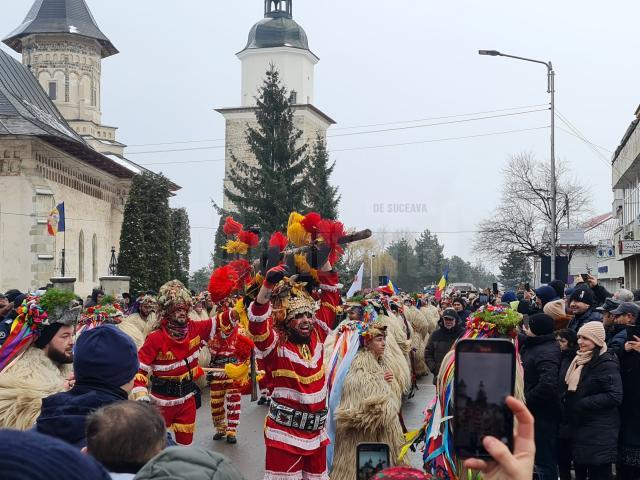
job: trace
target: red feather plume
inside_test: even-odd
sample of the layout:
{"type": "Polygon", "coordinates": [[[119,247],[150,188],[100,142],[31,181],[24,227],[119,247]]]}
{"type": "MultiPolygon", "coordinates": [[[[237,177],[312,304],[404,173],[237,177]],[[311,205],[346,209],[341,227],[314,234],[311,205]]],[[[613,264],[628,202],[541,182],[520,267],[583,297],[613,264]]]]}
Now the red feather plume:
{"type": "Polygon", "coordinates": [[[228,266],[234,269],[238,276],[237,286],[239,287],[245,284],[251,283],[252,279],[252,268],[250,263],[245,259],[239,259],[229,263],[228,266]]]}
{"type": "Polygon", "coordinates": [[[251,359],[251,353],[255,345],[253,341],[246,336],[238,334],[236,338],[236,347],[235,354],[236,358],[240,361],[245,361],[251,359]]]}
{"type": "Polygon", "coordinates": [[[318,233],[326,244],[330,247],[331,251],[328,259],[333,266],[344,251],[340,244],[337,241],[345,235],[344,226],[341,222],[332,220],[322,220],[317,224],[318,233]]]}
{"type": "Polygon", "coordinates": [[[211,298],[214,303],[221,301],[231,294],[238,284],[239,277],[237,271],[230,265],[225,265],[225,266],[217,268],[212,274],[209,281],[208,290],[211,295],[211,298]]]}
{"type": "Polygon", "coordinates": [[[251,248],[256,247],[259,242],[259,236],[255,233],[248,231],[243,230],[238,233],[237,239],[242,242],[247,244],[251,248]]]}
{"type": "Polygon", "coordinates": [[[310,212],[302,219],[301,223],[307,232],[312,233],[314,230],[322,220],[320,214],[314,212],[310,212]]]}
{"type": "Polygon", "coordinates": [[[243,225],[235,220],[230,216],[228,216],[225,221],[223,228],[223,232],[228,236],[236,235],[240,233],[243,229],[243,225]]]}
{"type": "Polygon", "coordinates": [[[269,247],[278,247],[279,251],[282,252],[284,251],[288,243],[287,237],[282,232],[278,231],[271,235],[269,243],[269,247]]]}

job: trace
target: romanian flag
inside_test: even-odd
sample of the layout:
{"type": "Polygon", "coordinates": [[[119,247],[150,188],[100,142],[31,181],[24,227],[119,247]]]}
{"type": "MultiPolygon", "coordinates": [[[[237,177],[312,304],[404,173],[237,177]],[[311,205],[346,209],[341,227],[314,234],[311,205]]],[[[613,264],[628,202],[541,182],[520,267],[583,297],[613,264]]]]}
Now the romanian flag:
{"type": "Polygon", "coordinates": [[[62,203],[56,206],[50,213],[47,219],[47,230],[49,235],[54,236],[59,232],[65,232],[65,218],[64,201],[62,203]]]}
{"type": "Polygon", "coordinates": [[[435,299],[439,301],[441,298],[448,281],[448,273],[449,269],[448,264],[445,268],[443,275],[438,284],[437,287],[435,294],[435,299]]]}
{"type": "Polygon", "coordinates": [[[388,281],[387,287],[393,291],[395,295],[398,295],[400,292],[394,285],[391,280],[390,278],[388,281]]]}

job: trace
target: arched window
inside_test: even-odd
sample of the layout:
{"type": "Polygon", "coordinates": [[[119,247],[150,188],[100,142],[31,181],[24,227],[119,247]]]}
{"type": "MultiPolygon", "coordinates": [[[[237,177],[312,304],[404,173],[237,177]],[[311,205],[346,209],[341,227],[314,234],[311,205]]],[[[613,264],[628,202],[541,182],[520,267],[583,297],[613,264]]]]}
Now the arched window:
{"type": "Polygon", "coordinates": [[[79,236],[78,257],[78,282],[84,282],[84,234],[81,229],[79,236]]]}
{"type": "Polygon", "coordinates": [[[97,237],[95,233],[92,238],[92,280],[95,284],[97,282],[98,272],[98,254],[97,252],[98,248],[97,241],[97,237]]]}

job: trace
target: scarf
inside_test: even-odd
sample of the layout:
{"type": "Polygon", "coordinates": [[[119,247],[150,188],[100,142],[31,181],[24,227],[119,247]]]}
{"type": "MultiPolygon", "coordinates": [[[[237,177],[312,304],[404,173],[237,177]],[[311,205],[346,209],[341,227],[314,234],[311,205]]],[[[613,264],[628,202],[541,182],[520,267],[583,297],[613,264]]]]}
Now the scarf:
{"type": "MultiPolygon", "coordinates": [[[[568,386],[568,391],[572,392],[576,391],[579,383],[583,366],[591,361],[593,354],[593,350],[586,352],[577,352],[569,367],[565,376],[565,382],[568,386]]],[[[607,351],[607,347],[605,343],[600,350],[600,356],[607,351]]]]}

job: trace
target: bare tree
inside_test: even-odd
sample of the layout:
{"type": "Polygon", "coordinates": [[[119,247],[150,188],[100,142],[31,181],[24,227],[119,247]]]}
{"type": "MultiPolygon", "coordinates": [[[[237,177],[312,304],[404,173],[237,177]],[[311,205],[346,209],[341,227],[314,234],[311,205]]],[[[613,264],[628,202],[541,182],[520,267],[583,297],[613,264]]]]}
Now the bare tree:
{"type": "MultiPolygon", "coordinates": [[[[535,256],[548,255],[550,251],[551,200],[550,191],[551,177],[549,165],[545,162],[537,161],[531,152],[524,152],[511,157],[503,172],[503,181],[501,201],[494,214],[480,222],[474,243],[474,251],[498,260],[513,251],[535,256]]],[[[557,196],[556,218],[557,224],[556,232],[560,229],[560,225],[566,225],[568,214],[573,226],[582,223],[590,214],[591,196],[588,189],[571,176],[567,163],[559,160],[556,164],[557,196]],[[568,202],[569,211],[564,207],[568,202]]]]}

